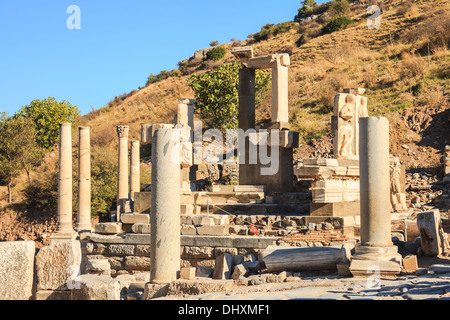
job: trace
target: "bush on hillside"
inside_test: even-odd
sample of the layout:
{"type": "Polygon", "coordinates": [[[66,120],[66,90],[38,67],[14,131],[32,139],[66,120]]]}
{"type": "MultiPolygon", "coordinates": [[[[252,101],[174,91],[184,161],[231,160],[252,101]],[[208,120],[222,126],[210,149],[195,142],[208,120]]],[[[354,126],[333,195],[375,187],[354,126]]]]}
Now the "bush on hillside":
{"type": "Polygon", "coordinates": [[[261,28],[261,31],[256,33],[251,36],[253,38],[254,42],[258,42],[266,40],[271,36],[275,36],[282,33],[288,32],[292,29],[293,29],[297,28],[297,24],[295,22],[289,21],[287,22],[283,22],[275,25],[270,23],[268,23],[261,28]]]}
{"type": "Polygon", "coordinates": [[[346,16],[334,16],[332,20],[325,24],[322,30],[326,33],[331,33],[339,30],[344,29],[350,24],[354,21],[350,18],[346,16]]]}
{"type": "Polygon", "coordinates": [[[222,59],[225,55],[227,51],[226,50],[223,46],[217,46],[210,50],[206,53],[206,59],[209,60],[218,61],[222,59]]]}
{"type": "Polygon", "coordinates": [[[330,4],[330,8],[329,8],[332,14],[335,15],[341,16],[345,14],[348,10],[350,7],[350,5],[348,1],[346,0],[335,0],[330,4]]]}

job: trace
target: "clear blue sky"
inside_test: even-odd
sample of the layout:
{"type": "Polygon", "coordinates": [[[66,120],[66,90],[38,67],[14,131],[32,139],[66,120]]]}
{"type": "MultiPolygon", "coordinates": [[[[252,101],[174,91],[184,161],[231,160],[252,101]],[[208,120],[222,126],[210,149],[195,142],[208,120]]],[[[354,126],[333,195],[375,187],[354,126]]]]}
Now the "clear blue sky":
{"type": "Polygon", "coordinates": [[[300,6],[300,0],[280,0],[276,1],[256,0],[198,1],[190,0],[130,0],[126,1],[84,0],[0,0],[0,111],[6,111],[12,116],[21,106],[29,104],[32,100],[54,97],[59,101],[66,100],[78,107],[83,115],[89,112],[92,108],[97,109],[106,105],[110,99],[144,85],[149,74],[177,68],[177,62],[190,57],[198,49],[208,47],[210,41],[229,42],[231,38],[245,40],[249,34],[256,32],[266,23],[277,23],[292,20],[300,6]],[[66,11],[71,4],[80,7],[81,29],[70,30],[65,22],[73,15],[66,11]]]}

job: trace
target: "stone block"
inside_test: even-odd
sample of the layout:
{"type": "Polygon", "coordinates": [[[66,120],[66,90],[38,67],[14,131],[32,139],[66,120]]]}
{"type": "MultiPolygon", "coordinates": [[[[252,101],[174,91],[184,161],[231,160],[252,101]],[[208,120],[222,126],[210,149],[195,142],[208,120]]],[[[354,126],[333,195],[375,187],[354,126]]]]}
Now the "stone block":
{"type": "Polygon", "coordinates": [[[95,224],[95,233],[102,234],[119,234],[123,232],[122,227],[122,223],[118,222],[109,222],[105,223],[99,223],[95,224]]]}
{"type": "Polygon", "coordinates": [[[352,277],[352,275],[349,268],[350,266],[350,264],[348,263],[340,263],[338,264],[337,265],[337,271],[339,276],[348,277],[352,277]]]}
{"type": "Polygon", "coordinates": [[[320,216],[324,217],[326,216],[333,217],[337,217],[356,216],[360,214],[360,202],[338,202],[334,203],[310,203],[310,216],[320,216]]]}
{"type": "Polygon", "coordinates": [[[127,256],[134,255],[135,246],[134,245],[120,244],[112,244],[108,246],[108,254],[115,256],[127,256]]]}
{"type": "Polygon", "coordinates": [[[124,266],[125,270],[133,270],[145,271],[150,270],[150,257],[138,256],[126,256],[124,260],[124,266]]]}
{"type": "Polygon", "coordinates": [[[181,268],[180,275],[181,279],[191,280],[195,278],[196,276],[196,268],[192,267],[187,267],[185,268],[181,268]]]}
{"type": "Polygon", "coordinates": [[[86,275],[82,275],[77,278],[78,284],[71,292],[71,300],[120,300],[120,283],[108,276],[86,275]]]}
{"type": "Polygon", "coordinates": [[[150,216],[147,214],[122,214],[121,217],[121,222],[125,224],[149,224],[150,222],[150,216]]]}
{"type": "Polygon", "coordinates": [[[134,199],[133,208],[134,213],[148,213],[150,212],[151,202],[151,192],[135,192],[134,195],[134,199]]]}
{"type": "Polygon", "coordinates": [[[233,275],[232,273],[231,279],[236,280],[237,280],[242,277],[244,277],[246,276],[248,272],[248,268],[244,265],[242,264],[236,265],[233,271],[233,275]]]}
{"type": "Polygon", "coordinates": [[[214,225],[207,225],[209,226],[204,225],[206,226],[201,226],[196,228],[197,230],[197,234],[199,235],[218,236],[222,236],[229,235],[228,225],[218,225],[220,226],[214,225]]]}
{"type": "Polygon", "coordinates": [[[111,266],[108,259],[92,259],[88,261],[86,265],[86,273],[90,274],[103,275],[110,276],[111,274],[111,266]]]}
{"type": "Polygon", "coordinates": [[[146,283],[145,285],[145,289],[142,298],[142,300],[148,300],[162,297],[166,296],[168,291],[169,285],[167,284],[160,284],[146,283]]]}
{"type": "Polygon", "coordinates": [[[150,256],[150,245],[137,245],[136,244],[135,255],[140,256],[150,256]]]}
{"type": "Polygon", "coordinates": [[[133,233],[140,234],[150,234],[151,232],[151,226],[150,224],[136,223],[134,225],[133,223],[132,229],[133,233]]]}
{"type": "Polygon", "coordinates": [[[0,300],[30,300],[33,296],[33,284],[34,272],[35,250],[35,243],[32,241],[21,241],[17,242],[0,242],[0,300]]]}
{"type": "Polygon", "coordinates": [[[81,257],[81,246],[79,241],[70,241],[53,244],[40,249],[36,257],[36,264],[37,286],[38,290],[62,290],[71,289],[73,282],[80,273],[81,257]]]}
{"type": "Polygon", "coordinates": [[[417,216],[417,223],[420,234],[421,240],[421,245],[423,254],[427,256],[436,256],[440,254],[442,249],[441,246],[441,239],[439,230],[440,220],[440,214],[438,209],[432,211],[419,213],[417,216]]]}
{"type": "Polygon", "coordinates": [[[225,253],[216,258],[215,263],[215,267],[213,275],[213,279],[223,280],[228,279],[230,279],[232,271],[232,257],[229,253],[225,253]]]}
{"type": "Polygon", "coordinates": [[[181,227],[181,234],[184,235],[195,235],[197,234],[197,230],[194,225],[189,225],[183,224],[181,227]]]}
{"type": "Polygon", "coordinates": [[[204,259],[209,259],[214,258],[214,251],[212,247],[201,247],[185,246],[184,249],[183,257],[187,258],[204,259]]]}
{"type": "Polygon", "coordinates": [[[69,290],[40,290],[36,292],[36,297],[35,299],[39,301],[47,300],[52,301],[62,301],[71,300],[71,291],[69,290]]]}
{"type": "Polygon", "coordinates": [[[417,256],[415,255],[409,255],[404,257],[403,258],[402,262],[403,264],[403,268],[406,273],[414,273],[417,271],[418,267],[417,256]]]}

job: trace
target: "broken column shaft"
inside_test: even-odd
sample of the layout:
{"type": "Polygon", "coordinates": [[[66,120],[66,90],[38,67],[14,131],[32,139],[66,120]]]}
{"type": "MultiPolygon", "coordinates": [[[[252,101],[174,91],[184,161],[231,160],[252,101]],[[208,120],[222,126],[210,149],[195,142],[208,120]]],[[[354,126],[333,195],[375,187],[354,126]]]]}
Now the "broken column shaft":
{"type": "Polygon", "coordinates": [[[160,283],[168,283],[177,279],[177,273],[180,269],[180,179],[181,175],[180,170],[180,141],[175,129],[162,128],[156,130],[153,136],[152,145],[151,214],[151,267],[150,282],[157,284],[160,283]]]}

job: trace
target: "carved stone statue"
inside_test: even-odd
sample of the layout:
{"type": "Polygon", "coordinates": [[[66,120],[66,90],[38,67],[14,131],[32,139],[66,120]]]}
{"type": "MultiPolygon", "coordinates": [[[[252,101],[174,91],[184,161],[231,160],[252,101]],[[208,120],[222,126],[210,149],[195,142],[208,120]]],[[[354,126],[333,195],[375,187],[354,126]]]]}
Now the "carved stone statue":
{"type": "Polygon", "coordinates": [[[338,159],[359,159],[359,118],[368,116],[367,105],[367,98],[358,95],[365,90],[359,89],[345,89],[350,93],[340,93],[336,95],[334,103],[334,115],[332,120],[333,124],[334,146],[334,156],[338,159]],[[351,92],[356,91],[356,95],[351,92]]]}
{"type": "Polygon", "coordinates": [[[406,199],[405,188],[404,183],[402,183],[402,176],[404,170],[400,162],[398,157],[394,157],[390,154],[390,177],[391,203],[392,211],[396,212],[403,211],[407,211],[406,199]]]}

